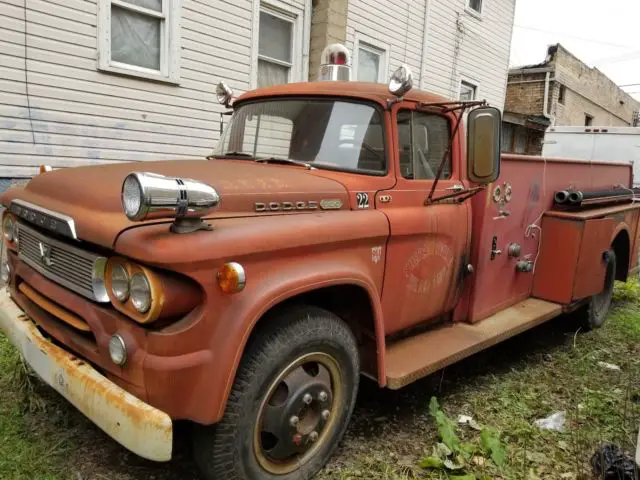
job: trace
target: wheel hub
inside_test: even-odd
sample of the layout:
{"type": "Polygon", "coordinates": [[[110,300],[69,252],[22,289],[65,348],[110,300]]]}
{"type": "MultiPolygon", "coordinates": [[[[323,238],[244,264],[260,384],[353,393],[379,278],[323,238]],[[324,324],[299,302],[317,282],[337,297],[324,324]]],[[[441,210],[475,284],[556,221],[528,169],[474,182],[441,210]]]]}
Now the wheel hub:
{"type": "MultiPolygon", "coordinates": [[[[333,385],[339,385],[340,372],[334,359],[323,354],[313,354],[301,358],[286,368],[283,372],[272,384],[259,413],[256,429],[256,453],[263,466],[274,473],[279,473],[296,469],[302,458],[313,453],[323,442],[334,421],[333,412],[336,394],[333,385]],[[331,361],[320,361],[327,357],[331,361]]],[[[337,391],[341,397],[340,387],[337,391]]]]}

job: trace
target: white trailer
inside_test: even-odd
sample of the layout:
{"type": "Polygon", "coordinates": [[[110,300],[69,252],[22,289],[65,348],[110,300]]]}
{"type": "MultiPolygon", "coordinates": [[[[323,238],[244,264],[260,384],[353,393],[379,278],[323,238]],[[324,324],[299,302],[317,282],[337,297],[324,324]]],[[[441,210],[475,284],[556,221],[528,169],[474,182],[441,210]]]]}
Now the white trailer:
{"type": "Polygon", "coordinates": [[[544,138],[542,155],[548,157],[567,158],[618,163],[633,161],[633,186],[640,186],[640,127],[607,127],[587,126],[583,127],[567,126],[556,126],[548,128],[544,138]]]}

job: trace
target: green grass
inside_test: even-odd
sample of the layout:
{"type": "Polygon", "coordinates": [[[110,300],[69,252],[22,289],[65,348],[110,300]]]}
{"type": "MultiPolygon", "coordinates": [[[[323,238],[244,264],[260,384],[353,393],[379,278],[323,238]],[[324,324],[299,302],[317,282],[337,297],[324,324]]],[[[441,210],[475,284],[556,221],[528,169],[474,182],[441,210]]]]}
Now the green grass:
{"type": "MultiPolygon", "coordinates": [[[[419,460],[430,455],[439,435],[427,408],[431,396],[436,396],[444,412],[454,419],[460,414],[470,415],[483,426],[498,430],[506,447],[507,461],[501,468],[479,455],[467,470],[481,476],[509,479],[578,479],[590,473],[588,462],[597,445],[606,441],[617,443],[629,451],[633,451],[640,420],[640,286],[633,284],[616,286],[616,305],[605,328],[587,333],[580,331],[569,317],[560,318],[475,356],[400,391],[379,390],[372,382],[364,380],[352,422],[345,440],[331,462],[319,475],[319,479],[448,479],[446,472],[418,468],[419,460]],[[566,432],[542,431],[533,426],[533,421],[561,410],[567,411],[566,432]],[[620,365],[621,371],[610,371],[597,364],[601,361],[620,365]]],[[[168,464],[154,464],[137,458],[108,438],[54,392],[29,374],[6,339],[0,335],[0,479],[113,480],[198,478],[186,448],[178,448],[177,458],[168,464]]],[[[477,442],[479,433],[467,427],[457,426],[457,433],[463,442],[477,442]]]]}

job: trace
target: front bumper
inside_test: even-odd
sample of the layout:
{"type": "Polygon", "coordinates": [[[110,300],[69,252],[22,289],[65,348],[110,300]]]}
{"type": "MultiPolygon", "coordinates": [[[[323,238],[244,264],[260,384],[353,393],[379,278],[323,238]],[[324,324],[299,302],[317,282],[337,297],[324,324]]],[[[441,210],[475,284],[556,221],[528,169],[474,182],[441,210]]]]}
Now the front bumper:
{"type": "Polygon", "coordinates": [[[87,417],[121,445],[143,458],[156,461],[169,461],[172,453],[173,430],[171,418],[166,413],[147,404],[127,392],[97,372],[93,367],[45,339],[35,325],[13,301],[5,288],[0,293],[0,328],[37,374],[71,403],[87,417]]]}

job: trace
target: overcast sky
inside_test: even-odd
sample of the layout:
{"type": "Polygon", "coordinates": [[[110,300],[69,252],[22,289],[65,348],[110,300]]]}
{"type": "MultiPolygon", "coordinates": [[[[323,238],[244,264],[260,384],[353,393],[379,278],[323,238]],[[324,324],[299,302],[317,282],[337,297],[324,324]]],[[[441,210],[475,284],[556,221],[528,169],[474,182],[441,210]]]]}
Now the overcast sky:
{"type": "Polygon", "coordinates": [[[604,2],[593,0],[516,0],[515,22],[511,53],[511,67],[542,62],[545,58],[547,46],[551,44],[560,43],[572,53],[590,66],[595,66],[619,85],[638,83],[639,85],[623,88],[640,100],[640,0],[608,0],[604,2]]]}

